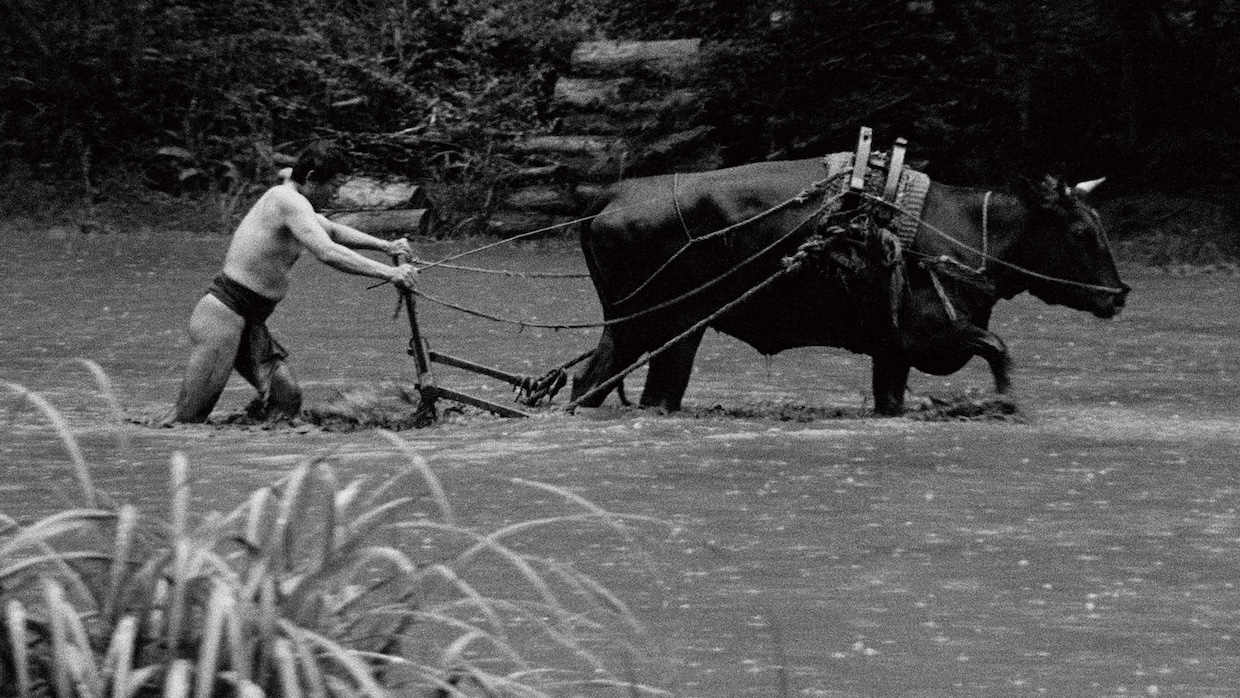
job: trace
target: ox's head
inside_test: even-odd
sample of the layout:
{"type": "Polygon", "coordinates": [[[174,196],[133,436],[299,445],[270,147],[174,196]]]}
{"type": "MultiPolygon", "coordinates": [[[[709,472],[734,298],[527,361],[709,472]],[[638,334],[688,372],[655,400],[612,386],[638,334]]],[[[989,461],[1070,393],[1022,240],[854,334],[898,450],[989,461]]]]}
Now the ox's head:
{"type": "Polygon", "coordinates": [[[1086,197],[1103,179],[1070,185],[1058,178],[1048,176],[1035,186],[1032,194],[1032,219],[1022,257],[1026,266],[1038,275],[1027,279],[1029,291],[1045,302],[1090,312],[1099,317],[1110,318],[1118,314],[1125,302],[1129,287],[1121,281],[1102,221],[1097,211],[1087,203],[1086,197]]]}

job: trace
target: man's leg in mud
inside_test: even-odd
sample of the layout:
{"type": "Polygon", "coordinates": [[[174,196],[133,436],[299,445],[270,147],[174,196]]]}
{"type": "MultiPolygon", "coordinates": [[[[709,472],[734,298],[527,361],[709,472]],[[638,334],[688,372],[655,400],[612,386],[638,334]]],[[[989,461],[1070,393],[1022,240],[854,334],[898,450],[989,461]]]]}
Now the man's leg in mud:
{"type": "Polygon", "coordinates": [[[232,370],[244,326],[244,320],[214,297],[207,294],[199,301],[191,315],[189,329],[191,351],[184,378],[173,410],[162,420],[163,425],[178,422],[200,423],[205,421],[216,404],[226,385],[232,370]]]}
{"type": "Polygon", "coordinates": [[[264,325],[249,326],[243,334],[236,364],[237,372],[256,389],[258,395],[246,408],[247,416],[256,419],[273,421],[292,418],[299,415],[302,402],[302,392],[285,360],[289,354],[270,333],[264,325]]]}
{"type": "Polygon", "coordinates": [[[291,419],[299,415],[302,402],[302,392],[288,365],[281,360],[277,362],[277,366],[270,372],[262,418],[269,420],[291,419]]]}

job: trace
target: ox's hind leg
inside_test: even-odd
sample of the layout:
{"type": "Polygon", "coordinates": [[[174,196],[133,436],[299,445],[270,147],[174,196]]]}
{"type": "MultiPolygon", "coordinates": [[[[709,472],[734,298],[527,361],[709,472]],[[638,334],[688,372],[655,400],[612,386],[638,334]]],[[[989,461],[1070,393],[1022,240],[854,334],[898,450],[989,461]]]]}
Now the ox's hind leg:
{"type": "Polygon", "coordinates": [[[890,356],[874,356],[872,362],[872,388],[876,413],[885,416],[897,416],[903,413],[905,396],[911,365],[905,357],[890,356]]]}
{"type": "MultiPolygon", "coordinates": [[[[586,395],[624,369],[635,359],[626,360],[617,350],[613,330],[609,327],[604,329],[600,342],[592,355],[581,370],[573,378],[570,400],[575,401],[586,395]]],[[[600,390],[579,404],[584,407],[599,407],[611,391],[604,391],[600,390]]],[[[622,380],[615,387],[621,403],[626,406],[631,404],[627,398],[622,380]]]]}
{"type": "Polygon", "coordinates": [[[678,410],[690,379],[694,359],[705,332],[704,328],[695,332],[665,350],[650,361],[646,382],[640,402],[641,406],[658,408],[669,412],[678,410]]]}

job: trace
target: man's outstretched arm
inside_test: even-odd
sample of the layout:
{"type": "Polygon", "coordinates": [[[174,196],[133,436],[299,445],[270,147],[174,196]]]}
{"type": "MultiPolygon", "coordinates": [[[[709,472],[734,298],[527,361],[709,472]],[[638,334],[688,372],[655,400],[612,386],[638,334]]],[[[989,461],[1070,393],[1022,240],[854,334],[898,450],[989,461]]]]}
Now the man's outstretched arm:
{"type": "Polygon", "coordinates": [[[317,214],[318,220],[333,241],[351,249],[373,250],[385,253],[393,256],[402,255],[407,259],[411,254],[411,248],[406,238],[400,238],[393,240],[383,240],[346,225],[332,221],[321,214],[317,214]]]}
{"type": "MultiPolygon", "coordinates": [[[[416,270],[409,264],[390,265],[371,259],[336,241],[321,223],[308,202],[299,197],[282,201],[284,221],[290,231],[308,251],[321,261],[341,271],[348,273],[383,279],[403,288],[414,289],[416,281],[416,270]]],[[[381,249],[386,251],[399,247],[377,238],[371,238],[382,245],[381,249]]]]}

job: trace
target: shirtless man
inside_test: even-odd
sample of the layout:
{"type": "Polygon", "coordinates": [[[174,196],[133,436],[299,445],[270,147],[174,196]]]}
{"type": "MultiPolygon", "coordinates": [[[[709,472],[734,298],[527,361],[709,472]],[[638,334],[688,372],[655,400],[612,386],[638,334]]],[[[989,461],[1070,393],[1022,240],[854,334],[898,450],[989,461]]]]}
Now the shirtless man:
{"type": "Polygon", "coordinates": [[[387,241],[331,221],[314,211],[333,197],[339,175],[344,174],[343,156],[329,147],[313,146],[301,155],[287,180],[264,193],[240,223],[233,236],[221,271],[192,312],[189,325],[191,354],[175,407],[162,423],[205,421],[220,397],[234,367],[259,393],[246,412],[260,419],[289,418],[298,415],[303,395],[285,361],[288,353],[269,333],[264,321],[288,290],[291,268],[305,249],[319,260],[343,272],[382,279],[404,289],[414,289],[416,270],[409,263],[393,266],[370,259],[354,250],[371,250],[409,258],[411,249],[406,239],[387,241]]]}

